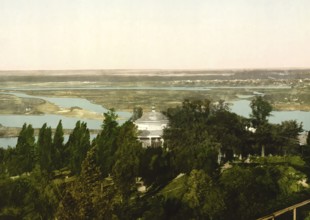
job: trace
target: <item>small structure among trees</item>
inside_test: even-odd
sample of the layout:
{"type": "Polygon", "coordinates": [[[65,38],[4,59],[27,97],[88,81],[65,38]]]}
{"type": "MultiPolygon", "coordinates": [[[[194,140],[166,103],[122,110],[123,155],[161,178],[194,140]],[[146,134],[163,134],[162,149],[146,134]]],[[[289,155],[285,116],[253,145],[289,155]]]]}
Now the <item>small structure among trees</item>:
{"type": "Polygon", "coordinates": [[[138,139],[142,142],[142,145],[144,148],[149,147],[160,147],[163,145],[163,141],[164,141],[162,137],[164,128],[166,128],[168,123],[168,119],[162,113],[158,112],[155,111],[155,107],[152,107],[152,111],[150,112],[144,113],[141,118],[140,118],[134,122],[136,126],[137,126],[139,131],[138,135],[138,139]]]}

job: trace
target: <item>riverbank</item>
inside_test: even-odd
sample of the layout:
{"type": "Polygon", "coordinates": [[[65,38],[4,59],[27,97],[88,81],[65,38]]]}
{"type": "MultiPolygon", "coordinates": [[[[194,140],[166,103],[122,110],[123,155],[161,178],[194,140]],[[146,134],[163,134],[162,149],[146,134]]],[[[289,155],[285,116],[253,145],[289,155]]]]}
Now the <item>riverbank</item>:
{"type": "Polygon", "coordinates": [[[250,100],[257,94],[265,94],[268,101],[270,101],[275,111],[310,111],[310,95],[308,89],[286,89],[282,88],[276,89],[232,88],[213,88],[209,90],[174,90],[173,86],[170,90],[152,89],[150,90],[137,88],[133,89],[122,89],[86,90],[76,90],[62,91],[58,90],[42,91],[25,91],[28,95],[55,97],[67,97],[82,98],[88,100],[93,103],[109,108],[114,108],[120,111],[131,112],[133,108],[138,106],[143,108],[144,111],[150,111],[152,106],[155,106],[158,111],[166,111],[168,108],[175,107],[182,104],[185,99],[209,99],[214,101],[221,100],[228,102],[244,99],[250,100]]]}
{"type": "MultiPolygon", "coordinates": [[[[8,127],[2,126],[0,123],[0,138],[13,138],[18,137],[20,132],[22,128],[16,127],[8,127]]],[[[91,135],[92,134],[98,134],[102,131],[99,129],[89,129],[91,135]]],[[[64,135],[69,135],[72,133],[73,129],[63,129],[64,133],[64,135]]],[[[39,128],[34,128],[34,136],[38,136],[39,134],[39,128]]],[[[53,128],[52,131],[53,135],[54,134],[56,129],[53,128]]]]}
{"type": "Polygon", "coordinates": [[[103,121],[104,119],[103,114],[95,113],[97,112],[92,112],[82,109],[75,107],[73,107],[69,109],[62,109],[58,111],[51,113],[54,114],[60,115],[68,117],[73,117],[83,119],[88,119],[99,120],[103,121]]]}
{"type": "Polygon", "coordinates": [[[277,103],[272,105],[274,110],[277,111],[308,111],[306,112],[310,111],[310,105],[306,105],[297,103],[290,104],[292,103],[277,103]]]}
{"type": "Polygon", "coordinates": [[[30,98],[18,97],[14,95],[10,94],[0,94],[0,114],[5,115],[5,114],[10,115],[35,115],[52,114],[85,119],[102,120],[104,119],[103,114],[101,114],[83,109],[76,107],[66,108],[62,108],[52,103],[47,101],[40,98],[30,98]]]}
{"type": "MultiPolygon", "coordinates": [[[[141,107],[146,111],[150,111],[152,106],[155,106],[158,111],[164,111],[168,108],[178,106],[186,99],[210,99],[216,101],[220,100],[225,100],[226,102],[238,100],[239,95],[251,96],[251,95],[264,93],[273,106],[275,110],[297,110],[308,111],[310,107],[310,72],[307,70],[264,70],[250,70],[210,71],[202,70],[198,71],[182,70],[109,70],[53,71],[35,71],[29,72],[24,76],[19,76],[18,72],[10,72],[0,84],[0,87],[3,92],[21,92],[28,95],[37,97],[64,98],[79,98],[87,100],[93,104],[103,106],[107,109],[113,108],[119,111],[131,112],[134,107],[141,107]]],[[[83,111],[77,110],[71,111],[58,109],[52,103],[38,103],[34,104],[34,111],[29,114],[63,114],[72,117],[85,117],[95,119],[98,115],[83,111]]],[[[20,105],[14,105],[9,113],[16,111],[23,111],[23,108],[19,109],[20,105]]],[[[0,104],[0,115],[6,107],[0,104]]],[[[26,108],[30,100],[23,100],[25,103],[23,107],[26,108]]]]}

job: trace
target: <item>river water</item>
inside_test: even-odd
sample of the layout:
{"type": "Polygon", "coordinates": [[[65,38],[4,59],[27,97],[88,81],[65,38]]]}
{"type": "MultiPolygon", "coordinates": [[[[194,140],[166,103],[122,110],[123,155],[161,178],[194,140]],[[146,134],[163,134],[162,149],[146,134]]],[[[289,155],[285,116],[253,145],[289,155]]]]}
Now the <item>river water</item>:
{"type": "MultiPolygon", "coordinates": [[[[295,120],[299,123],[303,123],[303,129],[309,131],[310,129],[310,112],[302,111],[273,111],[272,110],[270,118],[269,116],[269,122],[277,124],[283,122],[281,121],[290,120],[295,120]]],[[[250,113],[251,113],[250,102],[249,100],[239,100],[231,103],[231,111],[237,113],[237,114],[245,117],[249,117],[250,113]]]]}
{"type": "MultiPolygon", "coordinates": [[[[23,123],[32,124],[34,128],[40,128],[45,123],[55,129],[60,119],[61,121],[62,119],[63,127],[67,129],[71,129],[75,127],[76,122],[79,120],[83,121],[87,123],[88,128],[93,129],[100,129],[103,122],[99,120],[85,119],[81,119],[73,117],[62,116],[60,115],[46,114],[44,115],[0,115],[0,122],[3,126],[12,127],[22,127],[23,123]]],[[[18,92],[13,93],[4,93],[7,94],[11,94],[19,97],[30,98],[36,98],[43,99],[50,102],[55,104],[62,108],[78,107],[95,112],[101,114],[108,111],[108,110],[100,105],[95,104],[85,99],[79,98],[58,98],[38,96],[33,96],[18,92]]],[[[286,120],[297,120],[298,123],[302,122],[304,130],[310,130],[310,112],[296,111],[273,111],[272,116],[268,119],[272,123],[280,123],[286,120]]],[[[240,100],[235,101],[231,103],[231,111],[248,118],[251,112],[250,101],[244,98],[250,98],[250,96],[245,96],[247,97],[239,96],[240,100]]],[[[0,138],[0,147],[15,146],[18,138],[0,138]]],[[[118,123],[122,123],[127,120],[131,117],[131,113],[127,112],[116,112],[123,120],[118,123]]]]}
{"type": "MultiPolygon", "coordinates": [[[[109,110],[100,105],[96,104],[93,103],[86,99],[78,98],[69,98],[55,97],[51,97],[35,96],[29,95],[22,93],[12,92],[10,93],[3,93],[5,94],[9,94],[14,95],[21,98],[36,98],[45,100],[49,102],[53,103],[58,106],[64,108],[78,107],[87,110],[102,114],[108,111],[109,110]]],[[[129,118],[131,115],[131,113],[125,112],[117,112],[117,114],[121,117],[125,118],[129,118]]]]}
{"type": "MultiPolygon", "coordinates": [[[[22,127],[23,123],[31,124],[35,128],[40,128],[45,123],[46,123],[53,128],[55,128],[61,119],[63,123],[63,127],[67,129],[71,129],[75,127],[76,122],[79,120],[86,122],[89,129],[100,129],[103,121],[91,119],[80,119],[75,117],[71,117],[59,115],[51,114],[45,114],[43,115],[0,115],[0,124],[7,127],[22,127]]],[[[102,114],[109,110],[100,105],[92,103],[86,99],[78,98],[59,98],[38,96],[34,96],[21,93],[11,92],[13,93],[2,93],[7,94],[14,95],[21,98],[36,98],[45,100],[54,104],[62,108],[66,108],[77,107],[97,113],[102,114]]],[[[127,120],[131,117],[131,113],[127,112],[122,112],[118,111],[117,114],[123,119],[118,122],[122,123],[127,120]]]]}
{"type": "MultiPolygon", "coordinates": [[[[100,129],[102,124],[102,120],[88,119],[78,119],[80,118],[51,114],[45,114],[43,115],[0,115],[0,124],[6,127],[22,127],[24,123],[31,124],[35,128],[41,128],[44,123],[53,128],[57,127],[59,121],[62,120],[63,128],[66,129],[73,129],[77,121],[80,120],[87,123],[87,127],[90,129],[100,129]]],[[[102,114],[109,110],[100,105],[92,103],[86,99],[78,98],[59,98],[27,95],[23,93],[15,92],[9,93],[2,93],[7,94],[14,95],[21,98],[36,98],[45,100],[54,104],[62,108],[66,108],[77,107],[97,113],[102,114]]],[[[15,146],[17,142],[16,136],[11,138],[0,138],[0,147],[15,146]]],[[[123,119],[117,121],[121,124],[130,118],[132,114],[128,112],[117,111],[116,113],[123,119]]]]}

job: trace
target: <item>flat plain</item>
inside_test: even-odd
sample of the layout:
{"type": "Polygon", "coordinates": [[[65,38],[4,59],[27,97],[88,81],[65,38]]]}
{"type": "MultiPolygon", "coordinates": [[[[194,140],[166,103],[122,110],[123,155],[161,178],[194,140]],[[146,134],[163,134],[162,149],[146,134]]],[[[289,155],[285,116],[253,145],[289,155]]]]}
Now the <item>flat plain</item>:
{"type": "Polygon", "coordinates": [[[180,104],[185,99],[204,99],[232,101],[237,100],[241,96],[250,98],[252,94],[264,93],[266,98],[270,101],[276,110],[310,110],[310,70],[305,69],[287,70],[269,70],[264,70],[198,70],[194,71],[188,70],[98,70],[24,71],[0,71],[0,92],[0,114],[42,114],[46,113],[61,114],[85,118],[99,118],[91,112],[80,109],[73,109],[65,111],[60,111],[59,107],[42,99],[22,98],[6,93],[19,91],[31,95],[53,97],[69,97],[84,98],[92,102],[103,106],[108,109],[113,108],[117,110],[131,112],[133,108],[139,106],[148,112],[154,105],[160,112],[180,104]],[[31,106],[31,111],[26,111],[27,106],[31,106]]]}

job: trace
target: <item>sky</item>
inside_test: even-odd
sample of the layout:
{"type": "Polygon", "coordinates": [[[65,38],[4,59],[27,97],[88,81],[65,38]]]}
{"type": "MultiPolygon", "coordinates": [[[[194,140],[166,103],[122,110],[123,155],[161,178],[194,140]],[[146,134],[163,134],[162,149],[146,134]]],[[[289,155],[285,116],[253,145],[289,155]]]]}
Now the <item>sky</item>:
{"type": "Polygon", "coordinates": [[[0,70],[98,69],[231,69],[266,68],[310,68],[310,0],[304,0],[0,0],[0,70]]]}

